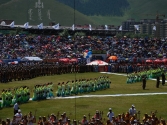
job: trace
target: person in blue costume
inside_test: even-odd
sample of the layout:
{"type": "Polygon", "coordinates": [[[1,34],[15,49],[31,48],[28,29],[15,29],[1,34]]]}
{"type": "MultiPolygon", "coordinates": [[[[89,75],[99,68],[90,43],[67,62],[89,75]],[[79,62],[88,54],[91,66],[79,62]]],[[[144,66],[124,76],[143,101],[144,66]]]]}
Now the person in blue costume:
{"type": "Polygon", "coordinates": [[[50,98],[54,97],[53,90],[53,83],[51,81],[49,84],[48,82],[48,86],[49,96],[50,98]]]}

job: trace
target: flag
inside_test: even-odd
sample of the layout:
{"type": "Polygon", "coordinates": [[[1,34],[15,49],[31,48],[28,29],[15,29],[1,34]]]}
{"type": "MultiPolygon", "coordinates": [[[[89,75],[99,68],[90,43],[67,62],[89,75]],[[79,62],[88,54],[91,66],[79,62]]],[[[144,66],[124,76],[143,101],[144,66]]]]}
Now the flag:
{"type": "Polygon", "coordinates": [[[153,30],[156,31],[156,26],[153,26],[153,30]]]}
{"type": "Polygon", "coordinates": [[[24,28],[27,29],[29,26],[29,22],[28,22],[24,24],[24,28]]]}
{"type": "Polygon", "coordinates": [[[106,24],[105,26],[105,30],[108,30],[108,26],[106,24]]]}
{"type": "Polygon", "coordinates": [[[9,26],[12,28],[14,27],[14,20],[9,26]]]}
{"type": "Polygon", "coordinates": [[[122,24],[119,28],[120,31],[122,31],[122,24]]]}
{"type": "Polygon", "coordinates": [[[91,25],[89,23],[89,29],[91,32],[92,28],[91,25]]]}
{"type": "Polygon", "coordinates": [[[134,25],[135,29],[138,30],[139,30],[139,25],[134,25]]]}
{"type": "Polygon", "coordinates": [[[40,24],[36,26],[38,26],[38,29],[43,29],[43,23],[40,24]]]}
{"type": "Polygon", "coordinates": [[[55,29],[59,29],[59,23],[53,26],[51,26],[55,29]]]}
{"type": "Polygon", "coordinates": [[[75,28],[74,23],[72,26],[72,29],[74,32],[75,28]]]}

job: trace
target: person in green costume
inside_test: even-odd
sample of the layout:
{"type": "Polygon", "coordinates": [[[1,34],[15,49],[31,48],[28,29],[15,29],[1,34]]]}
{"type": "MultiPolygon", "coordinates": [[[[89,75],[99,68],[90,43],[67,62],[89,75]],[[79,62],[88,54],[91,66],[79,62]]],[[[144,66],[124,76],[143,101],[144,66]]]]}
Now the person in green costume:
{"type": "Polygon", "coordinates": [[[90,80],[88,78],[86,81],[86,92],[88,92],[89,94],[90,90],[90,83],[89,85],[90,80]]]}
{"type": "Polygon", "coordinates": [[[78,94],[82,93],[80,91],[81,88],[80,83],[80,78],[78,81],[78,94]]]}
{"type": "Polygon", "coordinates": [[[61,96],[62,87],[60,83],[58,83],[56,95],[59,96],[57,97],[61,96]]]}
{"type": "Polygon", "coordinates": [[[35,101],[37,100],[37,85],[35,85],[33,91],[33,95],[32,100],[35,101]]]}
{"type": "Polygon", "coordinates": [[[89,82],[90,88],[90,92],[93,92],[93,89],[94,85],[92,80],[91,78],[89,82]]]}
{"type": "Polygon", "coordinates": [[[75,84],[74,82],[75,86],[75,94],[78,95],[79,89],[78,84],[78,80],[75,80],[75,84]]]}
{"type": "Polygon", "coordinates": [[[65,96],[69,96],[70,94],[70,85],[68,84],[69,82],[68,80],[65,85],[65,96]]]}
{"type": "Polygon", "coordinates": [[[62,83],[62,87],[61,96],[64,97],[65,95],[65,85],[63,81],[62,83]]]}
{"type": "Polygon", "coordinates": [[[71,94],[75,94],[76,93],[76,89],[74,81],[73,80],[71,84],[72,84],[71,90],[71,94]]]}
{"type": "Polygon", "coordinates": [[[84,80],[82,78],[80,81],[80,93],[83,93],[84,91],[84,86],[83,83],[84,85],[84,80]]]}
{"type": "Polygon", "coordinates": [[[98,85],[97,78],[94,78],[94,86],[95,84],[94,88],[95,86],[95,91],[99,90],[98,89],[98,85]]]}
{"type": "Polygon", "coordinates": [[[49,84],[48,82],[48,86],[49,96],[50,98],[54,97],[53,92],[53,83],[51,81],[49,84]]]}

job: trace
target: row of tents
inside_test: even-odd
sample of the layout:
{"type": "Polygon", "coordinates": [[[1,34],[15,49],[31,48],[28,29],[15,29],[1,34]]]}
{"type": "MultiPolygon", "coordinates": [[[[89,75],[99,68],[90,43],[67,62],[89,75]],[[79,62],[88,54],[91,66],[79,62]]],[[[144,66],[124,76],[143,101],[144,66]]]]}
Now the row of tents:
{"type": "MultiPolygon", "coordinates": [[[[39,57],[25,57],[21,59],[4,59],[0,60],[0,63],[12,64],[16,64],[20,62],[34,61],[38,61],[51,62],[61,62],[65,64],[73,63],[77,63],[82,59],[78,58],[68,58],[52,59],[42,59],[39,57]]],[[[146,64],[165,64],[166,66],[167,62],[167,58],[163,58],[165,59],[147,59],[143,62],[146,64]]],[[[87,65],[107,65],[109,64],[107,60],[107,62],[105,62],[101,60],[97,60],[87,63],[87,65]]],[[[112,60],[116,61],[115,62],[119,59],[115,56],[111,56],[107,59],[112,60]]]]}

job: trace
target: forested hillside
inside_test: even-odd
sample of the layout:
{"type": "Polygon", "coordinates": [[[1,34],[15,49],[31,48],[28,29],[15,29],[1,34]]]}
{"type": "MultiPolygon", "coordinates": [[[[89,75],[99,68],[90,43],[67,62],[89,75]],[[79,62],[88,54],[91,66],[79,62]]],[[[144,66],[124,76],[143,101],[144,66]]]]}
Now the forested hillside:
{"type": "MultiPolygon", "coordinates": [[[[129,6],[129,4],[127,0],[75,0],[75,6],[76,10],[77,10],[82,13],[86,15],[92,16],[95,15],[109,16],[113,15],[111,16],[123,16],[124,12],[124,10],[128,8],[129,6]]],[[[74,8],[74,0],[58,0],[58,1],[63,3],[73,8],[74,8]]]]}
{"type": "Polygon", "coordinates": [[[12,0],[0,0],[0,5],[3,4],[7,3],[8,2],[12,0]]]}

